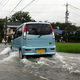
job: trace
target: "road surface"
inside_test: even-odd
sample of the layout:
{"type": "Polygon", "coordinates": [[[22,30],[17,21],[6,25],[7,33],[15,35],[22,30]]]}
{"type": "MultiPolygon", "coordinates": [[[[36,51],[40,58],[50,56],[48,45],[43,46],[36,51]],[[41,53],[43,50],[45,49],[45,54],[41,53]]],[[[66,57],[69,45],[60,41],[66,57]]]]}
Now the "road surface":
{"type": "Polygon", "coordinates": [[[58,53],[57,51],[56,55],[54,55],[51,57],[39,57],[33,58],[35,57],[30,57],[27,59],[25,59],[25,58],[21,60],[20,58],[19,60],[19,52],[11,52],[10,46],[8,45],[6,45],[6,48],[4,44],[0,44],[0,80],[80,80],[80,54],[76,54],[62,53],[58,53]]]}

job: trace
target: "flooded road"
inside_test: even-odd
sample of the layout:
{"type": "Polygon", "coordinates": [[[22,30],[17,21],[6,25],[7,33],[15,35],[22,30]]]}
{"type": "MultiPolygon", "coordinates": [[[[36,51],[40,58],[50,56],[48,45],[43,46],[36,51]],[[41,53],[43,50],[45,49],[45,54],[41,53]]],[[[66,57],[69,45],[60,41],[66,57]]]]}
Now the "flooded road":
{"type": "Polygon", "coordinates": [[[56,53],[56,55],[54,55],[51,57],[39,57],[37,58],[29,57],[29,59],[25,59],[25,58],[21,60],[20,60],[18,56],[19,56],[19,52],[11,52],[10,46],[7,45],[6,49],[3,44],[0,44],[0,80],[80,80],[80,54],[76,54],[62,53],[56,53]]]}

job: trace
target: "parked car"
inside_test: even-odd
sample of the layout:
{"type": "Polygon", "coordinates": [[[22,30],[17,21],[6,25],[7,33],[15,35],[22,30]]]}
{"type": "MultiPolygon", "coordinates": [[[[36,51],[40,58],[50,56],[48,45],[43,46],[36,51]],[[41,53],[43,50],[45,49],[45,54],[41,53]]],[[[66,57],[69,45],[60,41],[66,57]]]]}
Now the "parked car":
{"type": "Polygon", "coordinates": [[[19,51],[19,57],[22,58],[23,58],[28,55],[51,55],[56,54],[55,38],[54,32],[52,27],[49,23],[35,22],[26,22],[28,23],[24,23],[17,28],[15,32],[14,36],[12,36],[12,44],[11,45],[12,51],[19,51]]]}

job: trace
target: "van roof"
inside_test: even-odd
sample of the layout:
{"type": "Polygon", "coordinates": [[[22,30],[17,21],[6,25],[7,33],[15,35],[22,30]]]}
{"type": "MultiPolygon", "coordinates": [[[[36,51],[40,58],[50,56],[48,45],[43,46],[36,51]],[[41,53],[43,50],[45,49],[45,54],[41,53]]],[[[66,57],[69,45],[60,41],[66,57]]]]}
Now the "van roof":
{"type": "Polygon", "coordinates": [[[27,22],[25,23],[23,24],[49,24],[51,23],[41,22],[27,22]]]}

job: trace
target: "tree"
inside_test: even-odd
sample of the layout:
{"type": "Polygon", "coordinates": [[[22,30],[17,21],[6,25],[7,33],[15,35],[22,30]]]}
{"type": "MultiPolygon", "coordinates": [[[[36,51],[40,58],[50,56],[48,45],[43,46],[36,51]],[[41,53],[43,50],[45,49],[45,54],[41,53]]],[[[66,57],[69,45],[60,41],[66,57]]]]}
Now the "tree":
{"type": "Polygon", "coordinates": [[[31,16],[30,18],[29,12],[24,12],[20,11],[18,12],[17,12],[11,16],[12,17],[8,19],[8,21],[13,22],[22,22],[20,23],[32,21],[31,16]]]}
{"type": "Polygon", "coordinates": [[[79,37],[80,37],[80,31],[76,31],[75,35],[79,37]]]}
{"type": "Polygon", "coordinates": [[[80,31],[80,25],[78,28],[77,26],[77,31],[80,31]]]}
{"type": "MultiPolygon", "coordinates": [[[[57,29],[58,26],[60,30],[65,30],[66,26],[66,24],[64,23],[57,22],[55,23],[51,23],[51,24],[53,28],[53,29],[57,29]]],[[[77,27],[74,25],[71,24],[73,23],[68,23],[68,29],[67,27],[68,31],[72,32],[75,31],[76,31],[77,27]]]]}
{"type": "Polygon", "coordinates": [[[4,34],[4,25],[5,19],[0,19],[0,37],[1,35],[0,39],[3,38],[4,34]]]}

